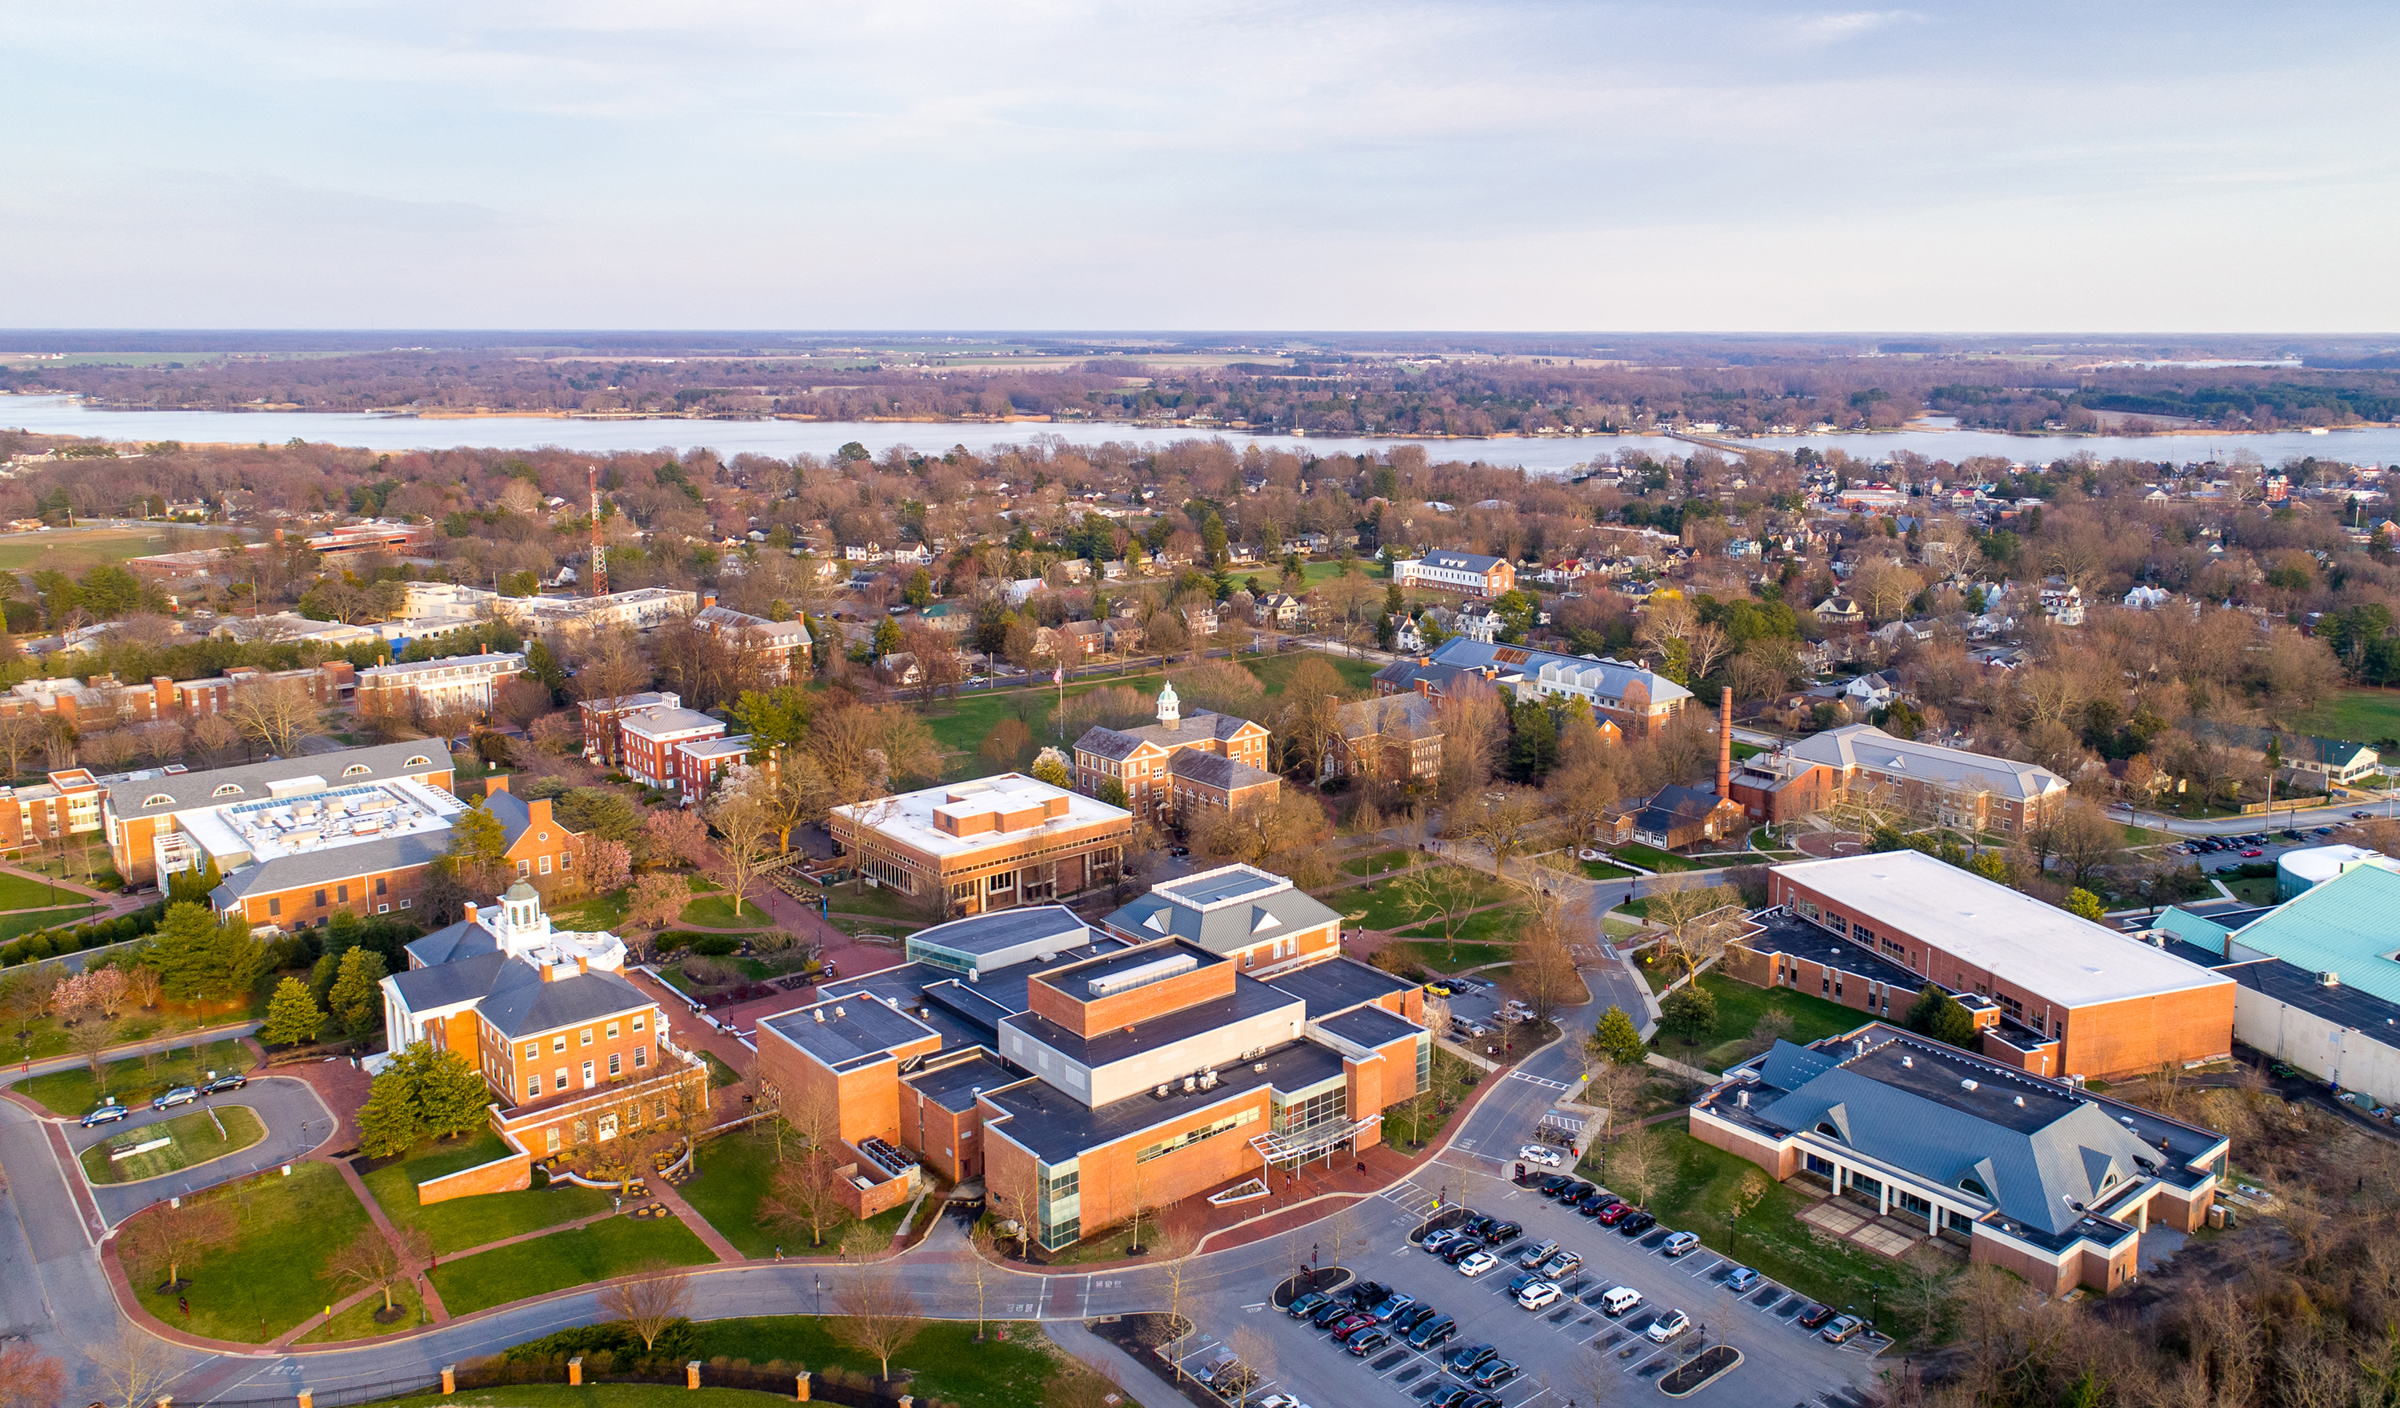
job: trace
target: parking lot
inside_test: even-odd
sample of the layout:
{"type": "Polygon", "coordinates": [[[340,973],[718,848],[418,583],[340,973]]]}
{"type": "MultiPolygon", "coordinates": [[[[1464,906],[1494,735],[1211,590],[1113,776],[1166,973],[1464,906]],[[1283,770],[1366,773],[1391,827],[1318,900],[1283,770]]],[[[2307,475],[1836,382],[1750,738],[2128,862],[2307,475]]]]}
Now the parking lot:
{"type": "MultiPolygon", "coordinates": [[[[1865,1334],[1839,1347],[1794,1323],[1811,1301],[1767,1280],[1738,1295],[1725,1286],[1737,1262],[1703,1247],[1675,1260],[1658,1251],[1674,1229],[1659,1226],[1631,1239],[1502,1178],[1483,1177],[1489,1193],[1470,1210],[1525,1224],[1521,1235],[1495,1248],[1500,1264],[1472,1279],[1417,1245],[1422,1237],[1464,1219],[1470,1209],[1432,1210],[1437,1195],[1422,1184],[1442,1177],[1437,1163],[1368,1204],[1366,1249],[1343,1260],[1358,1277],[1432,1305],[1457,1323],[1454,1338],[1425,1350],[1411,1349],[1401,1337],[1361,1357],[1263,1299],[1240,1305],[1237,1322],[1256,1332],[1259,1380],[1250,1397],[1282,1392],[1316,1408],[1364,1402],[1435,1403],[1472,1384],[1443,1365],[1450,1352],[1486,1343],[1521,1371],[1490,1391],[1504,1408],[1593,1403],[1593,1379],[1604,1374],[1619,1397],[1656,1391],[1656,1379],[1709,1344],[1729,1343],[1745,1356],[1740,1365],[1692,1396],[1729,1403],[1861,1408],[1870,1401],[1857,1387],[1872,1380],[1883,1341],[1865,1334]],[[1556,1281],[1564,1295],[1535,1312],[1521,1308],[1508,1287],[1522,1273],[1515,1258],[1546,1239],[1582,1256],[1583,1266],[1556,1281]],[[1645,1334],[1659,1317],[1680,1308],[1693,1327],[1666,1345],[1654,1344],[1645,1334]],[[1619,1285],[1639,1291],[1643,1303],[1618,1319],[1601,1312],[1603,1293],[1619,1285]],[[1361,1380],[1375,1380],[1389,1395],[1361,1397],[1361,1380]]],[[[1201,1317],[1196,1336],[1177,1348],[1194,1370],[1223,1355],[1238,1326],[1201,1317]]]]}
{"type": "Polygon", "coordinates": [[[2299,830],[2296,835],[2281,828],[2271,828],[2235,836],[2195,837],[2172,844],[2167,848],[2170,854],[2194,857],[2205,872],[2229,870],[2251,863],[2272,863],[2289,850],[2332,844],[2336,828],[2328,824],[2299,830]]]}

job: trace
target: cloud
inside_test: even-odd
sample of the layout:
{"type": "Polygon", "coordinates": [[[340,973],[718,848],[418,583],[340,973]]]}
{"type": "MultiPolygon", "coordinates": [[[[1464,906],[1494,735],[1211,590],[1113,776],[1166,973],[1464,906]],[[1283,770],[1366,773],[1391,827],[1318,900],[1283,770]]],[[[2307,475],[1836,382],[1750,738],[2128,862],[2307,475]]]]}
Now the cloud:
{"type": "Polygon", "coordinates": [[[1826,44],[1838,42],[1896,26],[1924,23],[1924,17],[1913,12],[1902,10],[1855,11],[1804,16],[1791,22],[1791,29],[1804,43],[1826,44]]]}

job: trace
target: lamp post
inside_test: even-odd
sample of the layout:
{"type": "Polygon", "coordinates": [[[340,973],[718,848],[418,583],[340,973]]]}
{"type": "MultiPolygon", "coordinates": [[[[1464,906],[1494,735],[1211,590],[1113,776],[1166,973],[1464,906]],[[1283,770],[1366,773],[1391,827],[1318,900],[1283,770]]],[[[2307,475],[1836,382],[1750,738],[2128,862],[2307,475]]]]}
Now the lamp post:
{"type": "Polygon", "coordinates": [[[1316,1289],[1319,1277],[1318,1265],[1319,1257],[1319,1244],[1312,1242],[1310,1268],[1310,1287],[1312,1291],[1316,1289]]]}
{"type": "Polygon", "coordinates": [[[815,1313],[821,1316],[822,1312],[821,1297],[822,1286],[821,1281],[821,1273],[812,1273],[812,1277],[815,1313]]]}

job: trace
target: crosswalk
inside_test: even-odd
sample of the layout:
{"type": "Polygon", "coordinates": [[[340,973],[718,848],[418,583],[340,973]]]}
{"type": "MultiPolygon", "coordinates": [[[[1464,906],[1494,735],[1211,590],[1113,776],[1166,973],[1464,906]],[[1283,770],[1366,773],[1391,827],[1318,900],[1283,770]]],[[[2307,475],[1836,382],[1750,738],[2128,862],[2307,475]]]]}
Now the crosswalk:
{"type": "Polygon", "coordinates": [[[1508,1078],[1522,1081],[1549,1089],[1563,1091],[1573,1088],[1569,1083],[1532,1075],[1519,1069],[1508,1072],[1508,1078]]]}

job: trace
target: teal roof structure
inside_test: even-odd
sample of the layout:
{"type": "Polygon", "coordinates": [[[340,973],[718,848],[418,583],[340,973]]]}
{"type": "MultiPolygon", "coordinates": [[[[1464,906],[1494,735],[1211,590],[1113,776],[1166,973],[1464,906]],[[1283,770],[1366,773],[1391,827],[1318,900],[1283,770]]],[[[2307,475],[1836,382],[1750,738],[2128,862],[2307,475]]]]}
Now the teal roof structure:
{"type": "Polygon", "coordinates": [[[2282,959],[2310,972],[2336,972],[2341,983],[2392,1002],[2400,1002],[2400,963],[2391,956],[2400,949],[2400,875],[2374,865],[2358,865],[2311,888],[2234,934],[2237,945],[2282,959]]]}
{"type": "Polygon", "coordinates": [[[2224,955],[2229,929],[2203,916],[2190,913],[2180,908],[2170,906],[2152,921],[2152,927],[2165,930],[2179,939],[2216,954],[2224,955]]]}

